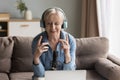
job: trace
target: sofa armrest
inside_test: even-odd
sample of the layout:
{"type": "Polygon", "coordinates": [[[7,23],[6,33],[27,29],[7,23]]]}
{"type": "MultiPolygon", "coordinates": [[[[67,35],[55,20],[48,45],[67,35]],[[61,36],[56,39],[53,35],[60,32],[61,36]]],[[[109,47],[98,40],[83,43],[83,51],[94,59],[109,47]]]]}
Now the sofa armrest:
{"type": "Polygon", "coordinates": [[[120,58],[112,54],[108,54],[108,57],[107,58],[114,63],[120,66],[120,58]]]}
{"type": "Polygon", "coordinates": [[[120,80],[120,66],[119,66],[115,64],[109,60],[105,58],[101,58],[96,62],[95,67],[96,71],[101,75],[107,79],[110,80],[120,80]]]}

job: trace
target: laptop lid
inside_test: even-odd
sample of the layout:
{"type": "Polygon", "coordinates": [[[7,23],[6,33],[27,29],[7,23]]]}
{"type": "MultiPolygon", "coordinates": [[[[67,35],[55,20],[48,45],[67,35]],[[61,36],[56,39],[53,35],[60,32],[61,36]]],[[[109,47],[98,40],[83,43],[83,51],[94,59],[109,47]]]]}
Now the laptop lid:
{"type": "Polygon", "coordinates": [[[45,71],[45,80],[86,80],[86,70],[76,70],[72,71],[68,70],[70,71],[66,70],[68,71],[64,70],[61,70],[57,71],[45,71]]]}

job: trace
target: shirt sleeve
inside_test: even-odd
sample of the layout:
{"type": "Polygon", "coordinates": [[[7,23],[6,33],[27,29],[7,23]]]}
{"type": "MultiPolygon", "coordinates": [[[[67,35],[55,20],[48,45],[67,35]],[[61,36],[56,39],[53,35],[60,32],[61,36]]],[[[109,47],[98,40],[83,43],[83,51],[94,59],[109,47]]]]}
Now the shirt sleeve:
{"type": "Polygon", "coordinates": [[[34,77],[44,77],[45,76],[44,73],[45,75],[45,70],[43,65],[40,63],[36,65],[34,63],[33,65],[34,77]]]}

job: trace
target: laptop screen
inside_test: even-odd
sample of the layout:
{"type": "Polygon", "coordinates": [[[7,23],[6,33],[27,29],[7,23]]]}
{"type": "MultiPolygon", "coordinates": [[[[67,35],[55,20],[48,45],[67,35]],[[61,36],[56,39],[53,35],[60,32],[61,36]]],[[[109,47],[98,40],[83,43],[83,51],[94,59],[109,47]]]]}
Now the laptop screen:
{"type": "Polygon", "coordinates": [[[59,70],[55,71],[45,71],[45,80],[86,80],[86,70],[73,70],[75,71],[68,70],[70,71],[66,70],[59,70]]]}

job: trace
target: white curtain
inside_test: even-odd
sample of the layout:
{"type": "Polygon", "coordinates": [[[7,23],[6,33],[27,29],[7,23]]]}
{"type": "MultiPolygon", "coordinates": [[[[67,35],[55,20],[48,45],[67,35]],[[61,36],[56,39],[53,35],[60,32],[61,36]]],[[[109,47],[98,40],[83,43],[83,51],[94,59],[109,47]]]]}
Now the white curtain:
{"type": "Polygon", "coordinates": [[[112,0],[98,0],[96,1],[97,7],[98,21],[99,30],[99,34],[101,37],[105,37],[109,38],[110,24],[110,14],[111,16],[110,11],[110,1],[112,0]]]}
{"type": "Polygon", "coordinates": [[[110,38],[110,52],[120,57],[120,0],[112,0],[111,5],[112,5],[111,8],[111,22],[110,35],[109,40],[110,38]]]}
{"type": "Polygon", "coordinates": [[[109,52],[118,56],[120,56],[120,36],[119,38],[120,30],[119,32],[120,28],[120,20],[119,22],[120,17],[120,13],[119,8],[120,10],[120,3],[119,5],[120,1],[118,0],[97,0],[97,7],[98,21],[99,31],[99,35],[102,37],[107,37],[109,40],[109,45],[110,43],[109,48],[109,52]]]}

